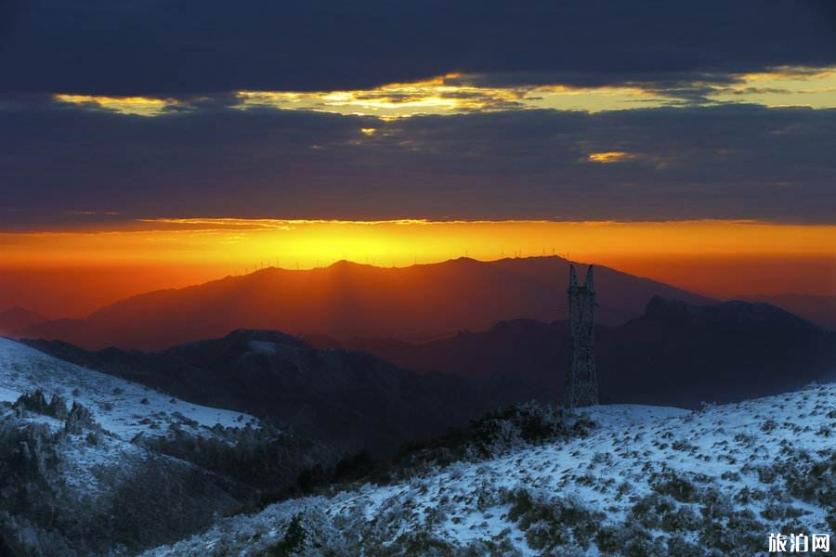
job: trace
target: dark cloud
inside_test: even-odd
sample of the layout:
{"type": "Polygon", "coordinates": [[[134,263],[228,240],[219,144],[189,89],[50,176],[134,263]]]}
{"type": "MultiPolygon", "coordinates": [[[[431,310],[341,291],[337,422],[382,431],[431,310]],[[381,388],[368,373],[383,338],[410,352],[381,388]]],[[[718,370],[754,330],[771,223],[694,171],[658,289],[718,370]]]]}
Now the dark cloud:
{"type": "Polygon", "coordinates": [[[520,218],[620,219],[743,218],[780,221],[836,223],[836,161],[831,155],[836,139],[836,110],[772,109],[742,105],[708,108],[666,108],[592,114],[551,111],[527,111],[412,118],[386,122],[368,118],[256,109],[244,111],[209,105],[190,111],[152,118],[113,114],[105,111],[34,103],[14,105],[0,111],[0,221],[5,229],[60,227],[68,224],[138,218],[205,216],[374,219],[410,217],[423,218],[505,219],[520,218]],[[623,160],[606,165],[588,160],[590,153],[625,152],[623,160]],[[377,129],[366,136],[360,128],[377,129]]]}
{"type": "Polygon", "coordinates": [[[701,2],[596,0],[531,0],[524,2],[489,0],[394,2],[390,0],[307,0],[284,2],[261,0],[191,2],[186,0],[42,0],[30,2],[6,0],[0,7],[0,92],[70,92],[124,95],[151,94],[176,96],[246,89],[267,90],[313,90],[368,87],[387,82],[411,80],[452,71],[536,75],[561,75],[567,83],[593,84],[661,80],[680,75],[723,74],[781,65],[828,65],[836,62],[836,35],[833,0],[707,0],[701,2]]]}

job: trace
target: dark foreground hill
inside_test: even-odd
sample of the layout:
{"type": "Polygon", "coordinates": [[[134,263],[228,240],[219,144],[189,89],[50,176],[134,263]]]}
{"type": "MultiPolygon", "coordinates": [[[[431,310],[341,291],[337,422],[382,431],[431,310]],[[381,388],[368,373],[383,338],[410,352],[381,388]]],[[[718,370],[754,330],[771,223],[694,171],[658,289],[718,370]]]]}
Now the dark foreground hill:
{"type": "Polygon", "coordinates": [[[299,434],[316,439],[343,450],[371,449],[376,452],[393,450],[405,442],[437,434],[497,407],[537,397],[538,391],[513,378],[476,377],[468,378],[446,374],[421,374],[405,370],[366,353],[334,349],[317,349],[296,338],[278,332],[239,330],[221,338],[189,343],[155,353],[128,352],[113,348],[91,353],[61,342],[28,341],[30,345],[67,361],[153,387],[197,403],[242,411],[290,426],[299,434]]]}
{"type": "MultiPolygon", "coordinates": [[[[418,342],[450,335],[464,329],[480,330],[503,320],[526,318],[548,321],[565,318],[569,262],[556,256],[482,262],[464,258],[441,263],[400,268],[381,268],[342,261],[326,268],[299,271],[270,268],[249,275],[232,277],[182,289],[158,291],[130,298],[99,310],[85,319],[49,321],[24,329],[17,336],[62,340],[91,350],[113,346],[141,349],[159,349],[190,341],[223,336],[236,329],[280,330],[295,335],[325,335],[338,338],[355,337],[387,337],[418,342]]],[[[600,266],[596,272],[600,322],[616,326],[640,315],[648,300],[655,295],[692,302],[707,302],[705,298],[659,283],[600,266]]]]}
{"type": "MultiPolygon", "coordinates": [[[[836,376],[836,333],[825,330],[774,306],[733,301],[715,305],[701,306],[655,297],[648,303],[643,315],[621,326],[597,328],[596,351],[603,402],[610,402],[694,406],[703,401],[725,402],[772,394],[836,376]]],[[[515,320],[500,323],[483,332],[463,332],[451,337],[421,344],[414,344],[388,339],[355,339],[342,344],[374,353],[398,365],[418,370],[432,370],[470,377],[479,376],[509,375],[541,387],[556,397],[560,395],[569,359],[567,322],[563,321],[548,323],[531,320],[515,320]]],[[[335,341],[316,339],[322,344],[335,341]]]]}

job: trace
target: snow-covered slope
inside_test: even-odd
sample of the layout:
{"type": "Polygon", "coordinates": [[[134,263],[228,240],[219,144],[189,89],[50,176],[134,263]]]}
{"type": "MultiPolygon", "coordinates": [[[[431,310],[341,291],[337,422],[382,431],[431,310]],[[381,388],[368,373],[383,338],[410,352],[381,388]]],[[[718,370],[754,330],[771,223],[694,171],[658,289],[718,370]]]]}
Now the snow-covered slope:
{"type": "Polygon", "coordinates": [[[282,555],[682,555],[766,555],[769,532],[831,534],[836,524],[836,455],[836,384],[826,384],[783,395],[689,412],[674,409],[632,406],[596,407],[584,410],[601,425],[587,437],[526,448],[482,462],[460,462],[393,485],[363,485],[328,496],[316,496],[278,503],[253,516],[225,519],[205,534],[147,553],[154,556],[257,555],[271,549],[282,555]]]}
{"type": "Polygon", "coordinates": [[[238,428],[255,422],[255,418],[242,413],[192,404],[125,380],[68,363],[6,338],[0,338],[0,401],[14,402],[21,394],[39,389],[49,398],[57,393],[70,403],[76,401],[88,408],[102,427],[127,441],[140,433],[149,436],[166,434],[172,424],[191,434],[204,433],[216,425],[238,428]]]}
{"type": "Polygon", "coordinates": [[[7,546],[13,555],[133,555],[140,549],[179,538],[209,526],[216,515],[237,512],[246,504],[253,490],[206,467],[214,463],[200,457],[236,451],[240,439],[256,439],[267,430],[250,415],[191,404],[137,384],[64,362],[11,340],[0,338],[0,542],[0,555],[7,546]]]}

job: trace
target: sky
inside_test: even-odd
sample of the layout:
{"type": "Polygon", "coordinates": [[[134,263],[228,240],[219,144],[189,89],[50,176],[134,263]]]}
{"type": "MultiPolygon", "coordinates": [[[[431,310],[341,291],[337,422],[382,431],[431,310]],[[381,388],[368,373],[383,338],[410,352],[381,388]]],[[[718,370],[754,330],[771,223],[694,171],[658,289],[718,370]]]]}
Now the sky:
{"type": "Polygon", "coordinates": [[[0,13],[0,273],[68,268],[158,267],[168,269],[171,284],[228,272],[243,272],[272,260],[286,266],[327,264],[339,258],[399,265],[471,254],[482,257],[560,253],[616,265],[708,292],[732,296],[781,261],[802,261],[796,274],[772,273],[767,290],[836,293],[836,156],[836,4],[829,0],[711,0],[696,2],[591,0],[414,2],[266,1],[83,0],[78,2],[5,0],[0,13]],[[692,278],[694,266],[710,259],[716,272],[699,284],[692,278]],[[759,260],[749,273],[730,281],[735,259],[759,260]],[[677,276],[661,262],[675,257],[691,261],[677,276]]]}

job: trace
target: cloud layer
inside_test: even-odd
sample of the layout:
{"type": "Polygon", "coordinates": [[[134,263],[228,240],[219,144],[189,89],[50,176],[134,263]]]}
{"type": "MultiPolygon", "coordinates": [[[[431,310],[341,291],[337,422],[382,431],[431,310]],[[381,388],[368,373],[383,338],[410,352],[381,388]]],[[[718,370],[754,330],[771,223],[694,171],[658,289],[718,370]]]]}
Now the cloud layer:
{"type": "Polygon", "coordinates": [[[836,176],[832,147],[836,142],[836,110],[772,109],[749,105],[635,110],[594,114],[548,110],[417,117],[384,121],[375,118],[265,109],[238,110],[207,108],[155,118],[44,104],[22,104],[0,110],[0,162],[3,168],[0,207],[4,229],[119,219],[202,216],[373,219],[409,218],[456,219],[602,219],[639,220],[721,218],[833,223],[836,219],[833,186],[836,176]]]}
{"type": "Polygon", "coordinates": [[[594,0],[465,1],[276,1],[96,0],[10,0],[0,6],[0,229],[31,229],[118,220],[167,217],[241,217],[379,219],[605,219],[638,220],[719,218],[836,223],[836,160],[836,9],[832,0],[709,0],[701,2],[594,0]]]}
{"type": "Polygon", "coordinates": [[[388,0],[275,2],[271,0],[206,0],[201,2],[149,0],[6,1],[0,11],[0,92],[60,92],[81,94],[178,96],[242,90],[307,91],[368,88],[387,83],[418,80],[452,72],[506,74],[512,81],[522,75],[559,75],[561,83],[584,84],[669,81],[697,73],[747,73],[777,66],[829,66],[836,63],[836,8],[831,0],[707,0],[700,2],[593,0],[529,0],[525,2],[486,0],[394,2],[388,0]]]}

